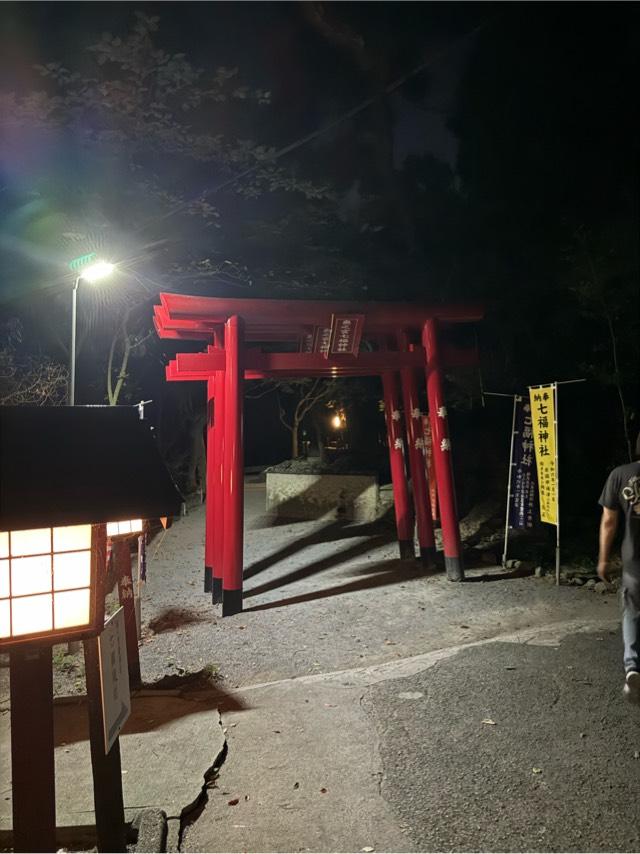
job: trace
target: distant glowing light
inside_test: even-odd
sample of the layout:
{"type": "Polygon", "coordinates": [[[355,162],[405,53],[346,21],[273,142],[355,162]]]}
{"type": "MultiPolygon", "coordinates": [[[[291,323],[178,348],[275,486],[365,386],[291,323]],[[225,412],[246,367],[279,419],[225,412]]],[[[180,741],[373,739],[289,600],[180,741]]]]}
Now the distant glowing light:
{"type": "Polygon", "coordinates": [[[346,417],[344,412],[336,412],[332,418],[331,421],[332,426],[336,429],[343,429],[346,425],[346,417]]]}

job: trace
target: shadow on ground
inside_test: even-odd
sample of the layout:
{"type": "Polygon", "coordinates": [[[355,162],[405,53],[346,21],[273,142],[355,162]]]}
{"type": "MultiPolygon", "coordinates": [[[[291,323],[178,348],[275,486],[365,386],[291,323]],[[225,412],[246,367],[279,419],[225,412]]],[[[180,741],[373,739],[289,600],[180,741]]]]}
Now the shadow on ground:
{"type": "MultiPolygon", "coordinates": [[[[195,674],[187,674],[186,677],[167,677],[183,680],[183,690],[158,688],[159,683],[144,689],[132,697],[132,713],[122,729],[122,735],[127,735],[152,732],[163,728],[180,719],[207,711],[213,712],[242,711],[250,708],[249,704],[216,685],[193,678],[195,674]]],[[[71,700],[56,703],[54,709],[54,741],[56,747],[88,740],[89,735],[86,697],[82,696],[71,700]]]]}
{"type": "MultiPolygon", "coordinates": [[[[378,564],[353,568],[353,572],[361,573],[368,571],[368,575],[348,583],[311,591],[294,596],[244,608],[244,612],[251,612],[267,610],[343,595],[349,593],[397,584],[425,576],[424,570],[419,566],[398,560],[393,560],[378,564]]],[[[245,598],[251,595],[255,595],[255,590],[245,594],[245,598]]]]}
{"type": "Polygon", "coordinates": [[[357,524],[339,520],[330,522],[320,529],[316,529],[307,535],[293,539],[291,542],[267,556],[256,561],[244,569],[244,578],[249,579],[280,562],[295,555],[306,548],[311,546],[360,537],[372,538],[368,541],[369,547],[390,542],[397,538],[395,532],[383,519],[370,523],[357,524]]]}

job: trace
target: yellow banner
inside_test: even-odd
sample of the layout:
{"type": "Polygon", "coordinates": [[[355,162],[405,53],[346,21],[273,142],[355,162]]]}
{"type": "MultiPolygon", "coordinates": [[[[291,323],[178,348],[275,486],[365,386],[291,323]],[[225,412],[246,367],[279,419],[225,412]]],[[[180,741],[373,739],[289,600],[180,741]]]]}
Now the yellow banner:
{"type": "Polygon", "coordinates": [[[550,384],[537,387],[530,388],[531,422],[537,468],[541,520],[552,525],[558,525],[558,484],[555,409],[555,400],[556,384],[550,384]]]}

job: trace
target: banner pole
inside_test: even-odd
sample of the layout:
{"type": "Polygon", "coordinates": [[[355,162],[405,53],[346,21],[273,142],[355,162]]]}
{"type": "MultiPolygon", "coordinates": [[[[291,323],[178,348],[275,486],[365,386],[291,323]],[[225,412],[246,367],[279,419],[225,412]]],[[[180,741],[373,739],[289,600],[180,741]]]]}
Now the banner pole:
{"type": "Polygon", "coordinates": [[[517,403],[521,398],[517,395],[513,395],[513,411],[509,463],[505,524],[504,545],[502,560],[502,567],[506,568],[507,553],[508,547],[509,525],[510,505],[512,494],[513,454],[514,456],[515,434],[517,403]]]}
{"type": "Polygon", "coordinates": [[[556,486],[556,579],[556,586],[560,586],[560,524],[559,501],[559,457],[558,434],[558,383],[554,383],[554,421],[555,443],[556,486]]]}

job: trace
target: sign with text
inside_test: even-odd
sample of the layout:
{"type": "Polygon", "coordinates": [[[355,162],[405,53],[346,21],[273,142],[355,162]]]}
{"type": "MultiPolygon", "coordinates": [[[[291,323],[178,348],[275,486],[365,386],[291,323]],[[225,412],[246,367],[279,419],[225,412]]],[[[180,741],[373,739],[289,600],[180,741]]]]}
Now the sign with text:
{"type": "Polygon", "coordinates": [[[126,649],[125,620],[124,610],[121,606],[118,611],[106,622],[105,627],[98,639],[98,643],[104,728],[105,753],[109,752],[131,712],[131,701],[126,649]]]}
{"type": "Polygon", "coordinates": [[[558,468],[556,438],[555,403],[556,384],[550,384],[529,388],[533,437],[537,467],[540,507],[540,517],[542,521],[554,525],[558,525],[558,468]]]}
{"type": "Polygon", "coordinates": [[[317,353],[320,353],[326,357],[329,355],[329,349],[331,338],[331,327],[316,327],[313,351],[317,353]]]}
{"type": "Polygon", "coordinates": [[[428,415],[423,415],[422,418],[424,439],[425,457],[426,468],[432,519],[436,522],[439,518],[438,513],[437,490],[435,468],[435,464],[433,452],[432,436],[430,420],[428,415]]]}
{"type": "Polygon", "coordinates": [[[511,479],[511,490],[509,508],[509,524],[511,528],[527,529],[533,527],[537,479],[534,458],[533,422],[530,401],[517,394],[515,401],[516,409],[514,423],[513,448],[511,479]]]}
{"type": "Polygon", "coordinates": [[[358,355],[364,322],[364,315],[360,314],[356,315],[332,315],[330,346],[329,351],[331,355],[358,355]]]}
{"type": "Polygon", "coordinates": [[[313,353],[314,351],[315,330],[311,329],[302,334],[300,342],[300,353],[313,353]]]}

